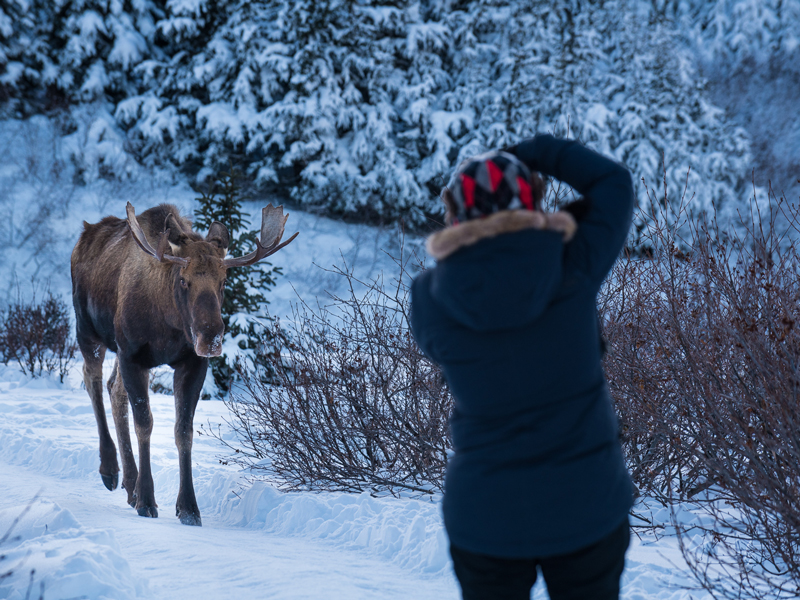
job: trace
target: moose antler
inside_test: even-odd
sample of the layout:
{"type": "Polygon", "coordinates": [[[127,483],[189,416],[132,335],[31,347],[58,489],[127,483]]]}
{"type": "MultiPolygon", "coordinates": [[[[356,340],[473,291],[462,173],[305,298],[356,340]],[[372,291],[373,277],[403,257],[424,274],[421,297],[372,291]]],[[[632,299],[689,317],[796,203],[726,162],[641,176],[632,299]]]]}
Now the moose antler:
{"type": "Polygon", "coordinates": [[[284,232],[285,225],[289,215],[283,215],[283,206],[274,207],[270,204],[262,209],[262,220],[260,240],[256,240],[256,251],[241,257],[224,259],[223,263],[227,268],[234,267],[249,266],[275,253],[293,241],[300,232],[296,232],[286,242],[280,243],[284,232]]]}
{"type": "Polygon", "coordinates": [[[189,263],[188,259],[171,255],[165,253],[169,247],[169,236],[170,230],[168,229],[161,234],[156,249],[153,248],[148,241],[135,215],[134,208],[129,201],[126,206],[127,222],[133,238],[142,250],[154,257],[161,262],[168,262],[178,264],[185,267],[189,263]]]}

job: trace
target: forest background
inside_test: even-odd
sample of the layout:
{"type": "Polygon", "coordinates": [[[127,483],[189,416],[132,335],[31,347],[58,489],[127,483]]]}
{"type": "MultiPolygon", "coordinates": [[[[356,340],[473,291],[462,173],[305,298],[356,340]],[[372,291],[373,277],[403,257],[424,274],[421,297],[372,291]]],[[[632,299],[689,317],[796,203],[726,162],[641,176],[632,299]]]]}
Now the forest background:
{"type": "MultiPolygon", "coordinates": [[[[690,0],[424,1],[86,0],[3,0],[0,4],[0,117],[13,120],[48,114],[55,128],[56,167],[81,184],[148,177],[157,169],[200,185],[232,161],[241,166],[254,191],[338,217],[373,223],[402,223],[421,233],[437,227],[443,214],[437,195],[458,162],[484,150],[505,146],[540,131],[574,137],[627,165],[637,182],[667,186],[667,202],[676,205],[688,190],[691,215],[715,213],[729,223],[769,181],[794,198],[800,166],[800,48],[800,0],[690,0]]],[[[636,245],[657,207],[639,184],[637,221],[630,243],[636,245]]],[[[19,240],[18,219],[0,218],[0,239],[4,246],[19,240]]],[[[15,200],[7,193],[0,200],[0,217],[6,217],[15,200]]]]}

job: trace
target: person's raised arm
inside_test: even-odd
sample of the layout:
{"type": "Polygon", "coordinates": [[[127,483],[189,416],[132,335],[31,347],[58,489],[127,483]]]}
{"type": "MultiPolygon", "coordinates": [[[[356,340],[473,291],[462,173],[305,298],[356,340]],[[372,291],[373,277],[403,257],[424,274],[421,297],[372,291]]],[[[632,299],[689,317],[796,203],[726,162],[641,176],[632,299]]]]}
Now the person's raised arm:
{"type": "Polygon", "coordinates": [[[588,209],[579,221],[577,233],[567,247],[567,257],[594,279],[600,281],[607,275],[625,243],[631,223],[634,197],[630,173],[621,165],[587,148],[575,141],[558,139],[550,135],[541,134],[504,150],[515,155],[532,170],[554,177],[570,185],[583,196],[588,205],[588,209]]]}

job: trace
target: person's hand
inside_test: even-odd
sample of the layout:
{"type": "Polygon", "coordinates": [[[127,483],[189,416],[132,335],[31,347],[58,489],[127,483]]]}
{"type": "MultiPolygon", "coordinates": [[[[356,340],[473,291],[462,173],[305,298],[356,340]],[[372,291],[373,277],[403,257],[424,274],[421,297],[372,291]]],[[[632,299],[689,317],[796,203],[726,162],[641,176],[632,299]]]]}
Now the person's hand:
{"type": "Polygon", "coordinates": [[[532,171],[540,171],[535,151],[536,141],[537,136],[525,139],[516,144],[507,146],[501,149],[502,152],[506,152],[516,157],[532,171]]]}

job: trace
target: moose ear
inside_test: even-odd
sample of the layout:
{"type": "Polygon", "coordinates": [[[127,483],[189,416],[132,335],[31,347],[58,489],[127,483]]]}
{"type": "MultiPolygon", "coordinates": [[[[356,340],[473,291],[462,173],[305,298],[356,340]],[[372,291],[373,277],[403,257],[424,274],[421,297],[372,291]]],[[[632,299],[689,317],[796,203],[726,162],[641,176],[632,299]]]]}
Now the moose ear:
{"type": "Polygon", "coordinates": [[[214,243],[222,249],[227,251],[230,241],[229,233],[225,225],[217,221],[214,221],[209,229],[206,239],[209,243],[214,243]]]}
{"type": "Polygon", "coordinates": [[[164,231],[169,230],[169,241],[171,245],[176,246],[180,245],[186,241],[186,234],[183,226],[179,220],[170,212],[165,222],[164,231]]]}

